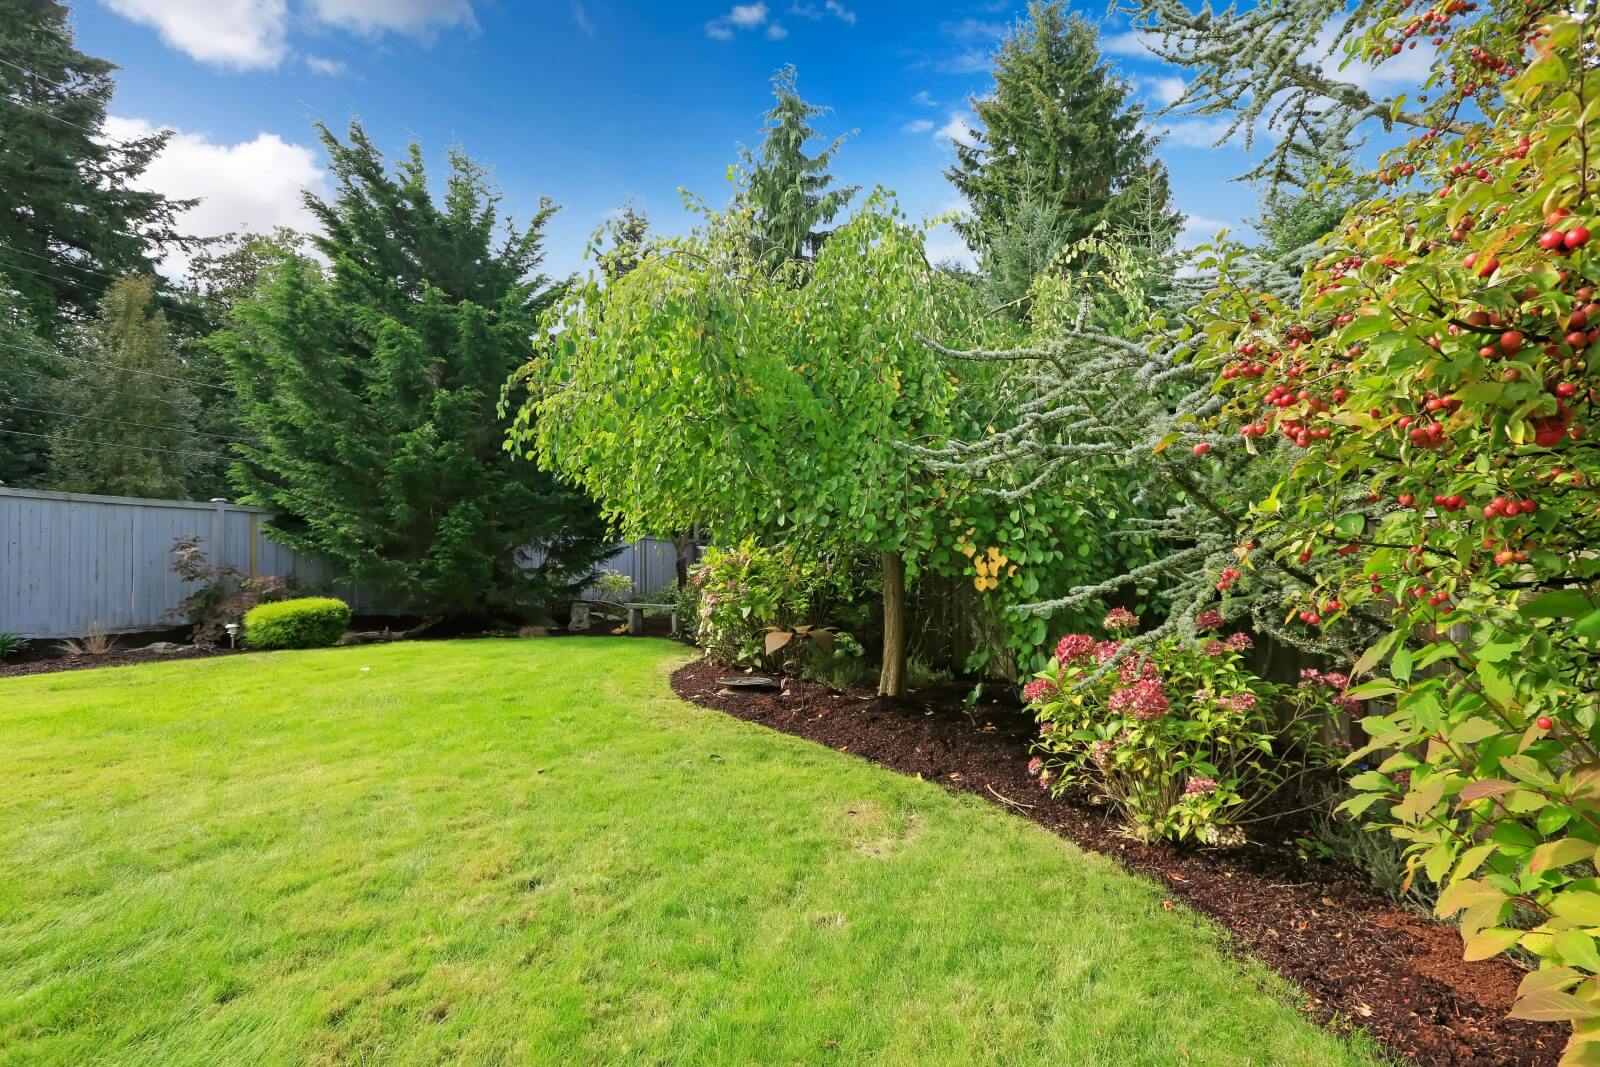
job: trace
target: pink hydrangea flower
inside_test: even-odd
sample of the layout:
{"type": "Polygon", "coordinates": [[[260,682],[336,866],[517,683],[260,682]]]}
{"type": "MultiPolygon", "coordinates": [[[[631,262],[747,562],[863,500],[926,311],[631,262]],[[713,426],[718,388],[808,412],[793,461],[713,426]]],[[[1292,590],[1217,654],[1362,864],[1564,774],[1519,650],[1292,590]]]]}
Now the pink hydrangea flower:
{"type": "Polygon", "coordinates": [[[1098,642],[1094,649],[1094,657],[1101,663],[1109,662],[1121,653],[1123,647],[1122,643],[1114,640],[1098,642]]]}
{"type": "Polygon", "coordinates": [[[1094,654],[1097,643],[1092,636],[1081,634],[1068,634],[1058,643],[1055,654],[1058,662],[1063,665],[1088,659],[1094,654]]]}
{"type": "Polygon", "coordinates": [[[1332,703],[1341,710],[1350,714],[1359,714],[1363,709],[1363,703],[1360,699],[1341,695],[1332,698],[1332,703]]]}
{"type": "Polygon", "coordinates": [[[1218,786],[1217,780],[1209,777],[1197,775],[1189,778],[1185,786],[1185,795],[1206,795],[1215,791],[1218,786]]]}
{"type": "Polygon", "coordinates": [[[1089,752],[1090,759],[1096,766],[1103,769],[1108,765],[1113,743],[1108,740],[1099,740],[1092,745],[1089,752]]]}
{"type": "Polygon", "coordinates": [[[1034,757],[1029,762],[1027,766],[1029,776],[1037,776],[1044,766],[1042,758],[1034,757]]]}
{"type": "Polygon", "coordinates": [[[1169,710],[1169,701],[1159,679],[1145,678],[1114,692],[1109,699],[1110,710],[1119,714],[1129,714],[1142,721],[1148,721],[1159,717],[1169,710]]]}
{"type": "Polygon", "coordinates": [[[1195,628],[1200,631],[1210,631],[1220,629],[1224,624],[1224,620],[1220,611],[1215,609],[1209,609],[1200,613],[1195,620],[1195,628]]]}
{"type": "Polygon", "coordinates": [[[1059,690],[1055,682],[1047,678],[1036,678],[1025,684],[1022,690],[1022,695],[1025,702],[1033,703],[1050,699],[1057,695],[1059,690]]]}
{"type": "Polygon", "coordinates": [[[1238,632],[1230,635],[1226,640],[1226,644],[1229,649],[1236,652],[1244,652],[1253,648],[1253,641],[1246,633],[1238,632]]]}
{"type": "Polygon", "coordinates": [[[1228,651],[1228,647],[1222,640],[1212,639],[1204,646],[1203,652],[1206,656],[1216,658],[1228,651]]]}
{"type": "Polygon", "coordinates": [[[1040,734],[1046,736],[1054,732],[1056,728],[1056,724],[1047,720],[1040,726],[1040,734]]]}
{"type": "Polygon", "coordinates": [[[1119,607],[1111,610],[1105,617],[1102,626],[1109,631],[1131,630],[1137,628],[1140,622],[1139,617],[1126,608],[1119,607]]]}
{"type": "Polygon", "coordinates": [[[1236,713],[1249,711],[1254,709],[1259,701],[1255,693],[1245,692],[1240,692],[1222,698],[1221,703],[1225,708],[1236,713]]]}

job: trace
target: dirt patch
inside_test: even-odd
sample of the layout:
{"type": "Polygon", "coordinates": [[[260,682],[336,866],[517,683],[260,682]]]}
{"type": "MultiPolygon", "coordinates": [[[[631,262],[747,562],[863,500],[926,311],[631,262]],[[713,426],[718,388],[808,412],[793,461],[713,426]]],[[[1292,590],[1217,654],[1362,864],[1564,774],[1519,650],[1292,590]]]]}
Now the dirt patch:
{"type": "Polygon", "coordinates": [[[1035,723],[1014,707],[990,702],[967,709],[949,692],[916,695],[903,704],[789,679],[782,692],[731,691],[716,683],[730,672],[699,659],[673,673],[672,687],[684,699],[990,800],[1156,881],[1172,896],[1214,920],[1231,934],[1236,948],[1263,961],[1301,987],[1313,1019],[1336,1028],[1361,1027],[1392,1052],[1427,1065],[1555,1065],[1567,1035],[1561,1026],[1508,1020],[1504,1017],[1522,972],[1505,959],[1466,964],[1456,932],[1394,904],[1357,877],[1330,865],[1303,860],[1289,847],[1254,846],[1234,852],[1180,850],[1166,845],[1146,845],[1124,838],[1103,810],[1044,792],[1025,771],[1035,723]]]}
{"type": "Polygon", "coordinates": [[[0,678],[94,668],[125,666],[165,661],[201,659],[234,654],[233,650],[212,646],[184,646],[175,650],[166,652],[149,651],[142,649],[116,650],[98,655],[56,656],[23,662],[0,662],[0,678]]]}

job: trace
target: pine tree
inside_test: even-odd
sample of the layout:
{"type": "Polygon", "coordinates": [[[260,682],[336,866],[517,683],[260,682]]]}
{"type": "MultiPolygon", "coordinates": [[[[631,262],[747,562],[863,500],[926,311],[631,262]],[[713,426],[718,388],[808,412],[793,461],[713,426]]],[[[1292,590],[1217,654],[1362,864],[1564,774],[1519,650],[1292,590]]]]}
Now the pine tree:
{"type": "Polygon", "coordinates": [[[995,59],[993,90],[971,102],[979,123],[970,143],[956,143],[956,160],[946,174],[967,201],[972,215],[957,227],[979,253],[987,273],[1006,282],[1004,289],[1014,299],[1061,248],[1087,236],[1100,222],[1130,212],[1137,201],[1156,196],[1173,235],[1181,219],[1171,210],[1165,168],[1152,158],[1153,142],[1143,130],[1144,108],[1129,101],[1130,88],[1100,57],[1094,25],[1070,13],[1061,0],[1033,0],[1027,17],[1004,41],[995,59]]]}
{"type": "Polygon", "coordinates": [[[247,500],[279,511],[272,527],[279,542],[329,558],[352,581],[375,586],[397,607],[457,618],[525,614],[572,592],[609,551],[610,540],[591,502],[504,448],[505,426],[496,409],[503,385],[524,360],[555,290],[539,271],[544,227],[556,208],[546,202],[523,230],[504,222],[484,168],[454,151],[442,199],[433,199],[418,146],[391,171],[359,125],[351,126],[348,145],[320,128],[338,193],[329,201],[306,197],[324,232],[313,243],[332,266],[328,272],[304,256],[283,259],[256,298],[239,306],[215,342],[231,367],[248,429],[262,443],[243,447],[233,479],[247,500]],[[527,548],[537,548],[543,563],[525,567],[527,548]]]}
{"type": "Polygon", "coordinates": [[[95,322],[83,331],[83,343],[59,391],[58,410],[71,416],[58,419],[52,441],[51,476],[53,487],[63,491],[159,498],[184,498],[193,463],[205,453],[224,450],[191,433],[194,398],[183,380],[184,366],[178,358],[163,313],[153,309],[154,279],[143,276],[124,278],[111,285],[95,322]]]}
{"type": "Polygon", "coordinates": [[[51,0],[0,0],[0,270],[23,297],[24,306],[40,329],[54,334],[65,320],[85,317],[96,307],[112,276],[151,273],[163,247],[187,244],[176,232],[176,215],[191,204],[134,188],[136,181],[169,138],[166,132],[119,143],[103,133],[107,109],[114,90],[114,65],[76,50],[66,6],[51,0]]]}
{"type": "Polygon", "coordinates": [[[757,257],[770,267],[813,256],[830,234],[825,228],[859,190],[858,186],[836,187],[829,169],[846,136],[842,135],[815,155],[806,155],[806,144],[819,135],[811,121],[828,113],[829,109],[803,101],[796,89],[797,72],[791,65],[778,73],[772,81],[776,104],[766,115],[762,143],[756,153],[743,153],[748,173],[744,199],[753,212],[757,257]]]}

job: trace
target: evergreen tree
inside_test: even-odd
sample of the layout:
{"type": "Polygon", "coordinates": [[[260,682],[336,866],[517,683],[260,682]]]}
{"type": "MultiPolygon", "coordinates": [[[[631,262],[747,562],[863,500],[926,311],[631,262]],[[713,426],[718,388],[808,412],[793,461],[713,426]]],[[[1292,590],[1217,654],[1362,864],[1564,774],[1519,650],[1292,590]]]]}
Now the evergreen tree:
{"type": "MultiPolygon", "coordinates": [[[[194,428],[214,442],[248,436],[226,362],[216,347],[208,343],[210,335],[225,327],[231,310],[254,297],[278,263],[290,257],[308,255],[307,237],[285,226],[266,234],[232,234],[207,243],[207,248],[191,258],[183,289],[173,296],[180,313],[173,318],[186,375],[196,384],[194,428]]],[[[229,471],[234,457],[220,453],[214,458],[197,459],[189,478],[190,495],[199,500],[232,495],[229,471]]]]}
{"type": "Polygon", "coordinates": [[[348,144],[319,129],[338,191],[330,202],[306,196],[323,232],[313,243],[332,266],[329,272],[304,257],[290,256],[277,265],[256,298],[240,305],[215,343],[231,367],[248,429],[262,443],[244,447],[232,474],[245,499],[279,511],[271,526],[280,543],[329,558],[351,580],[377,587],[398,607],[459,618],[525,613],[574,591],[609,552],[609,537],[591,502],[504,448],[505,426],[496,409],[503,385],[524,360],[555,290],[541,273],[543,228],[555,209],[546,201],[524,230],[503,222],[485,169],[453,151],[443,197],[434,200],[417,145],[392,172],[359,125],[351,125],[348,144]],[[528,548],[538,549],[540,566],[525,566],[528,548]]]}
{"type": "Polygon", "coordinates": [[[53,334],[65,319],[89,315],[114,276],[151,273],[162,247],[185,244],[175,230],[176,213],[191,205],[132,187],[169,138],[166,132],[119,143],[102,130],[114,88],[114,65],[76,50],[66,6],[51,0],[0,0],[0,268],[22,296],[24,306],[39,328],[53,334]]]}
{"type": "Polygon", "coordinates": [[[152,308],[155,281],[147,276],[124,278],[111,285],[96,320],[83,333],[83,343],[59,390],[59,410],[71,417],[58,418],[52,442],[51,475],[53,487],[63,491],[160,498],[181,498],[186,495],[187,479],[196,459],[223,449],[191,433],[194,398],[183,381],[184,366],[177,356],[163,313],[152,308]]]}
{"type": "Polygon", "coordinates": [[[56,418],[56,387],[61,371],[50,345],[37,336],[18,296],[0,276],[0,482],[15,488],[41,488],[46,484],[50,449],[50,437],[56,418]]]}
{"type": "Polygon", "coordinates": [[[1027,17],[1004,41],[995,60],[993,90],[971,102],[979,122],[970,143],[956,145],[956,160],[946,174],[970,205],[971,217],[958,226],[1009,300],[1023,295],[1032,279],[1060,249],[1087,236],[1101,222],[1131,212],[1139,201],[1155,198],[1170,234],[1175,234],[1181,219],[1171,208],[1165,168],[1152,158],[1153,142],[1142,129],[1144,108],[1129,101],[1130,86],[1101,61],[1094,26],[1071,13],[1061,0],[1033,0],[1027,17]]]}
{"type": "Polygon", "coordinates": [[[806,145],[819,134],[810,122],[828,112],[827,108],[805,102],[796,90],[797,72],[791,65],[772,78],[776,105],[766,113],[762,143],[756,153],[744,152],[748,176],[743,198],[753,212],[757,255],[769,268],[814,255],[830,234],[825,228],[859,190],[858,186],[836,187],[829,169],[846,136],[842,135],[815,155],[806,155],[806,145]]]}

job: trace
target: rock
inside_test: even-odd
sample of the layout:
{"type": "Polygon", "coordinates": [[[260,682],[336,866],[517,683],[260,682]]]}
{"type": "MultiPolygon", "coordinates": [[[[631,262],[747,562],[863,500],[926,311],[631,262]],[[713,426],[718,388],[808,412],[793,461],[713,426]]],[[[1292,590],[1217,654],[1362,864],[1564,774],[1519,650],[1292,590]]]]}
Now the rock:
{"type": "Polygon", "coordinates": [[[137,651],[151,652],[161,654],[169,654],[185,650],[188,646],[171,642],[159,641],[143,647],[137,651]]]}
{"type": "Polygon", "coordinates": [[[588,631],[592,626],[591,613],[591,606],[584,602],[575,602],[572,607],[570,620],[568,626],[569,631],[581,632],[588,631]]]}
{"type": "Polygon", "coordinates": [[[517,636],[521,638],[544,637],[549,636],[550,630],[548,627],[540,625],[530,625],[521,627],[517,632],[517,636]]]}
{"type": "Polygon", "coordinates": [[[732,690],[772,690],[780,688],[778,681],[769,677],[757,675],[748,675],[715,679],[717,684],[732,690]]]}

